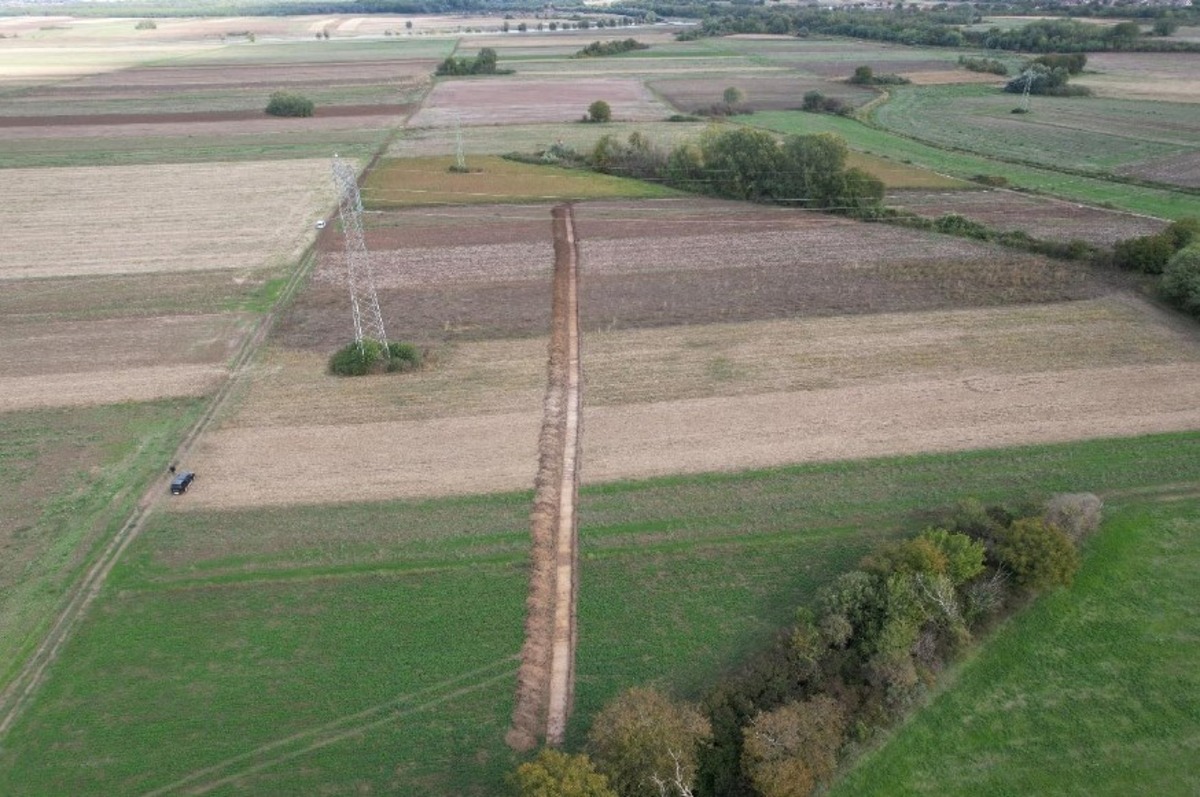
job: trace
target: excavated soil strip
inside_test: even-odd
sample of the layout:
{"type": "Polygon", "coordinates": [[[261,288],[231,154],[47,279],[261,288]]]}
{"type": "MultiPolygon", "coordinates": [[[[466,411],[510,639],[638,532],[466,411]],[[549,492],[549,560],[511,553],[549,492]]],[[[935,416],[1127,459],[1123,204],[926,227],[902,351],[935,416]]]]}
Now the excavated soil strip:
{"type": "Polygon", "coordinates": [[[506,737],[507,744],[518,750],[532,749],[543,734],[548,744],[562,744],[574,690],[575,610],[577,594],[577,528],[575,507],[578,488],[578,452],[580,429],[580,372],[576,250],[573,217],[569,206],[558,206],[552,211],[555,255],[552,319],[547,388],[539,447],[539,462],[531,524],[533,547],[526,625],[512,726],[506,737]]]}

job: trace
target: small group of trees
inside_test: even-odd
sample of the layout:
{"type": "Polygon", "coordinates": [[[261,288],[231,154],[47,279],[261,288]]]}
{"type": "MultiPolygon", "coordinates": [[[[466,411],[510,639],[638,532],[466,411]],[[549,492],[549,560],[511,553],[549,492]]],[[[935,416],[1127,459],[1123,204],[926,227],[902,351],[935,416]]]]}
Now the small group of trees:
{"type": "Polygon", "coordinates": [[[1192,217],[1175,221],[1160,233],[1121,240],[1113,245],[1113,264],[1121,269],[1155,275],[1163,274],[1168,264],[1177,252],[1195,243],[1200,243],[1200,218],[1192,217]]]}
{"type": "Polygon", "coordinates": [[[514,71],[499,69],[497,65],[498,57],[495,48],[484,47],[473,59],[449,56],[437,67],[435,74],[439,76],[456,76],[479,75],[510,74],[514,71]]]}
{"type": "Polygon", "coordinates": [[[813,113],[826,113],[844,116],[848,116],[854,113],[854,106],[837,97],[826,96],[821,91],[813,89],[803,95],[801,110],[813,113]]]}
{"type": "Polygon", "coordinates": [[[887,74],[877,75],[869,65],[859,65],[855,70],[851,77],[846,81],[853,85],[871,86],[892,85],[903,85],[910,84],[910,80],[899,75],[893,74],[887,74]]]}
{"type": "Polygon", "coordinates": [[[315,106],[312,100],[299,94],[283,91],[276,91],[271,94],[265,112],[270,115],[282,117],[310,117],[314,114],[315,106]]]}
{"type": "Polygon", "coordinates": [[[681,189],[728,198],[871,215],[878,211],[883,195],[883,183],[860,169],[845,166],[848,150],[844,140],[829,133],[778,138],[768,132],[744,127],[723,131],[708,131],[697,144],[683,144],[668,152],[657,147],[644,136],[634,132],[624,144],[612,135],[602,137],[593,149],[589,163],[596,171],[664,181],[681,189]]]}
{"type": "Polygon", "coordinates": [[[967,501],[945,514],[940,523],[910,538],[880,546],[821,591],[814,610],[800,610],[797,625],[710,689],[698,706],[679,702],[655,689],[633,688],[619,695],[594,717],[585,752],[572,756],[546,751],[512,776],[521,797],[648,797],[732,794],[766,797],[806,797],[830,781],[845,750],[895,721],[927,692],[947,662],[963,651],[977,632],[1036,593],[1070,583],[1079,565],[1078,543],[1099,525],[1101,503],[1094,495],[1060,495],[1032,515],[967,501]]]}
{"type": "Polygon", "coordinates": [[[614,40],[606,42],[594,41],[577,52],[573,57],[580,58],[610,56],[632,51],[649,49],[650,45],[639,42],[632,38],[628,38],[624,40],[614,40]]]}
{"type": "Polygon", "coordinates": [[[596,100],[589,105],[587,112],[582,121],[590,123],[605,123],[611,121],[611,106],[605,100],[596,100]]]}

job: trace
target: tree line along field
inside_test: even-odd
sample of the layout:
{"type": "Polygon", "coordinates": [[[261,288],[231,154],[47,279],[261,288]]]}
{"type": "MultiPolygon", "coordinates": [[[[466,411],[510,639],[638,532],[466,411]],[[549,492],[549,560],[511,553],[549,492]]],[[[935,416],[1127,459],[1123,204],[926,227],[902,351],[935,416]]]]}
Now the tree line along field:
{"type": "MultiPolygon", "coordinates": [[[[888,169],[892,189],[947,179],[915,167],[959,174],[998,173],[1096,202],[1120,187],[1123,206],[1181,216],[1191,200],[1166,191],[1080,180],[929,147],[851,121],[787,111],[787,86],[833,86],[865,60],[884,70],[954,75],[946,52],[823,41],[738,38],[655,46],[634,58],[579,60],[564,57],[602,34],[595,31],[540,41],[516,36],[470,40],[511,55],[517,74],[404,94],[437,114],[391,140],[390,155],[367,179],[368,240],[391,333],[430,348],[427,368],[398,380],[337,380],[323,374],[326,355],[352,335],[335,224],[318,239],[310,279],[187,460],[203,474],[186,499],[155,509],[0,753],[0,793],[304,793],[495,794],[518,759],[503,747],[520,642],[529,507],[548,323],[549,196],[582,198],[585,412],[580,674],[572,746],[605,700],[631,685],[657,681],[690,698],[774,634],[822,583],[851,565],[877,541],[917,529],[927,511],[970,496],[989,501],[1037,499],[1058,491],[1094,489],[1130,518],[1160,517],[1196,483],[1196,330],[1077,265],[936,235],[801,213],[687,198],[613,178],[553,174],[474,155],[530,150],[561,138],[583,150],[604,132],[650,131],[664,142],[702,135],[704,124],[660,121],[692,98],[739,84],[776,111],[741,119],[782,129],[845,131],[868,169],[888,169]],[[546,92],[567,71],[628,94],[633,121],[595,127],[574,122],[593,98],[546,92]],[[466,95],[489,110],[462,124],[471,174],[450,176],[455,104],[466,95]],[[474,189],[415,197],[459,177],[474,189]],[[535,96],[545,105],[512,108],[512,98],[535,96]]],[[[366,159],[392,138],[405,113],[352,127],[252,135],[244,129],[130,136],[100,124],[84,138],[5,140],[8,164],[215,161],[195,167],[29,170],[134,191],[159,170],[178,184],[238,169],[216,161],[287,159],[243,165],[308,210],[266,209],[267,197],[204,182],[210,203],[187,204],[198,223],[154,227],[118,205],[110,231],[81,212],[57,218],[58,229],[96,237],[142,234],[160,260],[88,262],[78,250],[37,278],[29,269],[0,300],[23,315],[0,335],[48,350],[75,328],[99,341],[98,375],[150,364],[137,337],[166,343],[178,361],[216,365],[308,262],[297,258],[328,196],[320,160],[334,147],[366,159]],[[259,207],[254,236],[237,237],[233,208],[259,207]]],[[[32,561],[29,541],[83,507],[70,532],[50,532],[72,551],[43,571],[60,586],[154,479],[205,402],[182,397],[160,402],[0,413],[23,447],[0,479],[40,494],[11,493],[14,550],[32,561]],[[96,512],[119,482],[121,501],[96,512]]],[[[297,88],[330,80],[358,101],[385,101],[456,44],[454,39],[234,42],[172,64],[82,81],[95,92],[84,114],[137,112],[132,95],[148,87],[189,114],[252,109],[253,82],[295,75],[297,88]]],[[[958,190],[926,200],[1055,237],[1080,229],[1097,242],[1128,217],[1052,212],[1045,201],[958,190]]],[[[334,31],[380,36],[377,21],[335,19],[334,31]]],[[[14,117],[50,102],[58,89],[18,96],[14,117]]],[[[76,372],[71,356],[25,376],[76,372]]],[[[1132,621],[1116,637],[1109,659],[1139,631],[1132,621]]],[[[1102,794],[1107,782],[1062,773],[1102,794]]],[[[41,215],[28,211],[19,227],[35,230],[41,215]]],[[[312,38],[289,21],[279,35],[312,38]]],[[[51,610],[43,596],[26,627],[51,610]]],[[[1049,643],[1039,620],[1030,645],[1049,643]]]]}

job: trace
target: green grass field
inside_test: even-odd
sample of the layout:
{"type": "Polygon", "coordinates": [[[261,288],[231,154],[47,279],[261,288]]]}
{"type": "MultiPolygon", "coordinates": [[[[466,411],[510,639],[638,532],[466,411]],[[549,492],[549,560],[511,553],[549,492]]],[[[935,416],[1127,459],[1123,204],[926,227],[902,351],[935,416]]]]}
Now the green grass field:
{"type": "MultiPolygon", "coordinates": [[[[213,787],[208,793],[336,793],[353,789],[400,794],[493,795],[515,760],[503,745],[521,636],[525,578],[527,493],[430,501],[217,512],[158,512],[121,563],[31,710],[18,722],[0,755],[0,794],[157,793],[158,788],[213,787]]],[[[885,537],[922,528],[930,510],[972,495],[986,501],[1038,499],[1056,491],[1085,489],[1111,493],[1200,480],[1199,433],[1008,450],[806,466],[747,473],[674,478],[585,488],[581,500],[582,575],[577,706],[570,737],[578,743],[590,717],[604,701],[626,686],[653,681],[691,697],[748,651],[764,643],[814,591],[885,537]]]]}
{"type": "Polygon", "coordinates": [[[152,479],[162,473],[182,432],[197,416],[199,401],[183,400],[139,404],[131,403],[90,408],[67,408],[0,413],[0,544],[5,552],[0,562],[0,686],[6,685],[40,638],[63,597],[102,546],[123,523],[152,479]]]}
{"type": "Polygon", "coordinates": [[[969,178],[979,174],[1005,177],[1012,186],[1073,200],[1171,219],[1194,215],[1198,212],[1196,196],[1159,189],[1125,184],[991,160],[977,155],[941,149],[842,117],[793,111],[763,112],[739,119],[751,125],[790,134],[833,132],[845,138],[851,148],[958,177],[969,178]]]}
{"type": "Polygon", "coordinates": [[[976,657],[954,671],[953,684],[878,750],[864,758],[830,793],[836,797],[923,795],[1196,795],[1200,790],[1195,744],[1200,732],[1200,620],[1195,599],[1200,590],[1200,507],[1194,482],[1188,496],[1160,501],[1123,495],[1109,501],[1104,532],[1088,544],[1081,573],[1072,588],[1049,596],[1005,626],[976,657]]]}
{"type": "Polygon", "coordinates": [[[1191,151],[1200,137],[1200,122],[1193,107],[1177,103],[1087,98],[1032,97],[1032,114],[1012,115],[1021,98],[992,86],[954,85],[946,86],[901,87],[892,91],[890,100],[878,106],[873,115],[876,122],[886,129],[945,148],[972,152],[988,157],[1051,167],[1101,173],[1145,159],[1166,157],[1191,151]],[[929,119],[938,119],[937,125],[929,125],[929,119]]]}

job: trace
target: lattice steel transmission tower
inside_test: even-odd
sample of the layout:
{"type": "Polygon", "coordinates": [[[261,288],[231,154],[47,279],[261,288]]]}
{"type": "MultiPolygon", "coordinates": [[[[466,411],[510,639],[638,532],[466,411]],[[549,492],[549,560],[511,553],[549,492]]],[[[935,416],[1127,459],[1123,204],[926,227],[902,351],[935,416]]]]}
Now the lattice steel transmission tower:
{"type": "Polygon", "coordinates": [[[366,247],[362,220],[363,208],[354,168],[335,154],[332,165],[333,178],[338,191],[338,208],[344,237],[348,284],[350,292],[356,342],[362,351],[364,338],[373,339],[381,343],[386,354],[388,343],[366,247]]]}

